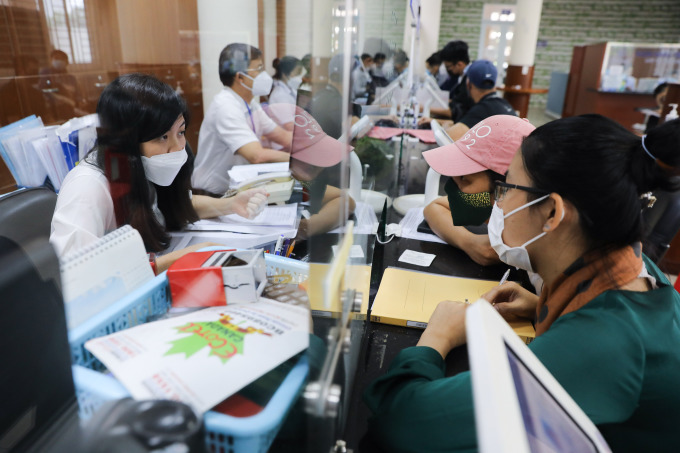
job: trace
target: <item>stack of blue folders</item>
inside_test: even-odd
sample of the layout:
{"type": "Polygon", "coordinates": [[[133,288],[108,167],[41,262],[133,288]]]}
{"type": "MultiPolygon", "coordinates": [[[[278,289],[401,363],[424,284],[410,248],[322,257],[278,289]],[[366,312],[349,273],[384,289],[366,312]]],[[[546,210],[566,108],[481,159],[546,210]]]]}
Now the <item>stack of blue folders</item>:
{"type": "Polygon", "coordinates": [[[62,126],[45,126],[40,118],[32,115],[21,120],[0,128],[0,154],[19,187],[36,187],[45,184],[48,178],[55,190],[59,190],[66,175],[94,145],[96,138],[96,129],[98,122],[96,115],[90,115],[70,120],[62,126]]]}

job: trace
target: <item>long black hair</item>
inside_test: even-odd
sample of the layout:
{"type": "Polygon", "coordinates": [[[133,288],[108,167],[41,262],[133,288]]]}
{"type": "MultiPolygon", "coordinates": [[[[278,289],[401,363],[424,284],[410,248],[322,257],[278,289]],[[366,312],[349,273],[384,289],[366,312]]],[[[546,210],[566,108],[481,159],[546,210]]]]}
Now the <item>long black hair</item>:
{"type": "Polygon", "coordinates": [[[100,97],[97,107],[100,123],[97,133],[97,155],[96,164],[104,173],[109,181],[118,225],[129,224],[138,230],[148,251],[159,251],[166,248],[170,240],[167,229],[179,229],[199,218],[193,208],[189,193],[191,186],[190,180],[193,169],[194,156],[187,145],[186,152],[189,157],[170,186],[165,187],[153,184],[146,179],[141,157],[141,144],[166,134],[181,115],[189,123],[189,114],[185,101],[168,85],[151,76],[142,74],[128,74],[119,77],[107,86],[100,97]],[[152,211],[152,187],[156,190],[158,208],[164,216],[164,227],[152,211]]]}
{"type": "Polygon", "coordinates": [[[669,121],[655,129],[642,139],[628,131],[619,124],[603,116],[591,114],[561,119],[546,124],[534,130],[524,141],[521,148],[524,166],[535,187],[548,192],[555,192],[572,203],[579,212],[580,224],[590,243],[590,250],[615,248],[631,244],[643,238],[642,208],[646,206],[646,200],[640,198],[642,194],[658,189],[672,191],[680,189],[680,120],[669,121]]]}
{"type": "Polygon", "coordinates": [[[277,80],[282,80],[283,76],[290,77],[290,74],[296,69],[303,66],[301,61],[295,57],[291,56],[285,56],[280,59],[274,60],[273,65],[275,72],[273,78],[277,80]]]}

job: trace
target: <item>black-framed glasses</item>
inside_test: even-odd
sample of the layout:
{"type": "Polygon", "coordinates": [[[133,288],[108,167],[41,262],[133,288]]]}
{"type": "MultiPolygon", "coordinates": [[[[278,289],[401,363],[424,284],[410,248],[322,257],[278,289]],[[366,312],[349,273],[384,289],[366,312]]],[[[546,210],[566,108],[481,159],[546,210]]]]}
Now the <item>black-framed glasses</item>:
{"type": "Polygon", "coordinates": [[[540,195],[547,195],[551,192],[549,192],[531,187],[523,186],[515,184],[511,184],[501,181],[496,180],[495,183],[494,198],[496,202],[502,201],[505,197],[509,189],[516,189],[535,194],[540,195]]]}

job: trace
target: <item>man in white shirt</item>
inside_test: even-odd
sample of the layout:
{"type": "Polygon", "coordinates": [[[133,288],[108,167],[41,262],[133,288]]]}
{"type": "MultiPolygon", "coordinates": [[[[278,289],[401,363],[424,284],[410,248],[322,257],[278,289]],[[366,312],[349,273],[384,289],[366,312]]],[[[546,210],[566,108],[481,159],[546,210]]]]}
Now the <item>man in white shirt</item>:
{"type": "Polygon", "coordinates": [[[192,185],[196,192],[218,195],[223,194],[229,187],[228,170],[234,166],[252,163],[283,162],[288,161],[290,153],[263,147],[261,141],[263,137],[272,142],[278,143],[285,149],[289,149],[292,139],[292,134],[277,125],[267,116],[257,103],[252,102],[255,97],[269,94],[272,86],[272,79],[264,70],[262,55],[257,48],[241,43],[234,43],[225,47],[220,55],[219,64],[220,79],[225,88],[216,95],[207,112],[200,129],[198,149],[192,180],[192,185]]]}
{"type": "Polygon", "coordinates": [[[371,55],[365,53],[361,55],[361,62],[352,72],[353,97],[356,98],[364,97],[368,92],[369,87],[368,86],[371,81],[371,77],[369,73],[369,69],[373,63],[373,59],[371,55]]]}

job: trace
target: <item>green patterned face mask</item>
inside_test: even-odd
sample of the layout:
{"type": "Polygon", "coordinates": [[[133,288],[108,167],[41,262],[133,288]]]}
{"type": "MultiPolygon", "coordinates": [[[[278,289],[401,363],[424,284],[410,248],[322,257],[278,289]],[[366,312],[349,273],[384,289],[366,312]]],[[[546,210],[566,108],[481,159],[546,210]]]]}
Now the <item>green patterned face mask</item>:
{"type": "Polygon", "coordinates": [[[460,191],[453,179],[449,178],[445,185],[445,190],[447,194],[449,205],[451,212],[453,224],[457,226],[471,226],[480,225],[488,219],[491,213],[492,207],[491,197],[489,192],[485,192],[473,194],[468,194],[460,191]]]}

